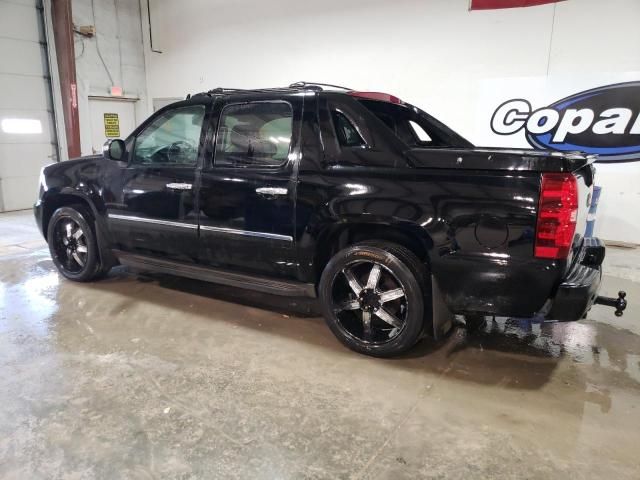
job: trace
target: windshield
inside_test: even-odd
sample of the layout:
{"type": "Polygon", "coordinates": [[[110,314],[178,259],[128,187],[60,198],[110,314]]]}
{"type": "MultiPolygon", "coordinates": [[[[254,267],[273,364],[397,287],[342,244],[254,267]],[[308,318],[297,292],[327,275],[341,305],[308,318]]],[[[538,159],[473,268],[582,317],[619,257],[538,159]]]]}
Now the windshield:
{"type": "Polygon", "coordinates": [[[405,104],[397,104],[374,100],[358,99],[359,102],[375,115],[402,141],[410,147],[437,148],[447,147],[452,148],[473,148],[472,144],[442,123],[416,107],[405,104]]]}

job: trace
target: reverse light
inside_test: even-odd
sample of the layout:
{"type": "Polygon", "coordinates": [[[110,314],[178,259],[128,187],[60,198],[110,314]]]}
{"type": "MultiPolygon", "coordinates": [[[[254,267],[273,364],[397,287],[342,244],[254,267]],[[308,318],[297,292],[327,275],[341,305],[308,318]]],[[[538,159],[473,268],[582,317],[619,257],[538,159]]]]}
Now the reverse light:
{"type": "Polygon", "coordinates": [[[353,91],[349,91],[349,95],[360,98],[371,100],[383,101],[401,105],[401,104],[405,103],[397,97],[386,93],[377,92],[353,91]]]}
{"type": "Polygon", "coordinates": [[[563,259],[567,257],[571,249],[576,226],[578,211],[578,194],[576,177],[570,173],[543,173],[540,195],[535,245],[535,254],[536,258],[563,259]]]}

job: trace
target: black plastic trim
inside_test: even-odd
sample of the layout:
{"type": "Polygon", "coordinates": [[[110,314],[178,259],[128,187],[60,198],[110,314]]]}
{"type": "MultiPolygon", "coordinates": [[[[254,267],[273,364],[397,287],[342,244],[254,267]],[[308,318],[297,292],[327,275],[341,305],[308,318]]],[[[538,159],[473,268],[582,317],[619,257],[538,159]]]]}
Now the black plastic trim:
{"type": "Polygon", "coordinates": [[[126,266],[184,277],[246,289],[282,296],[316,297],[316,287],[312,284],[272,279],[194,265],[189,265],[173,261],[115,250],[114,253],[122,265],[126,266]]]}
{"type": "Polygon", "coordinates": [[[565,280],[560,285],[553,301],[551,309],[545,318],[562,321],[572,321],[579,320],[585,316],[595,301],[601,281],[601,267],[595,267],[579,264],[573,269],[565,280]]]}
{"type": "Polygon", "coordinates": [[[598,267],[602,264],[605,257],[606,249],[604,242],[598,238],[590,237],[584,238],[583,255],[579,262],[586,266],[598,267]]]}

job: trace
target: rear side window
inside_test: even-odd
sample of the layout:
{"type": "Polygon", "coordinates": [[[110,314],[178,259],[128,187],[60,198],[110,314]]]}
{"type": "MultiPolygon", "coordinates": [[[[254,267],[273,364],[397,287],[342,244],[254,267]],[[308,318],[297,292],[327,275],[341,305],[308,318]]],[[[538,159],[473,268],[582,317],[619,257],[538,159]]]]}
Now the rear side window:
{"type": "Polygon", "coordinates": [[[351,121],[341,112],[337,110],[332,110],[331,114],[336,132],[336,136],[340,145],[343,147],[357,147],[367,145],[351,121]]]}
{"type": "Polygon", "coordinates": [[[410,147],[426,147],[465,146],[466,141],[433,119],[428,117],[424,112],[418,113],[412,109],[405,106],[385,102],[370,100],[358,100],[364,106],[380,120],[402,141],[410,147]]]}
{"type": "Polygon", "coordinates": [[[286,161],[290,149],[292,134],[292,110],[291,105],[285,102],[258,102],[227,105],[222,112],[217,137],[214,162],[216,166],[247,167],[269,167],[280,166],[286,161]]]}

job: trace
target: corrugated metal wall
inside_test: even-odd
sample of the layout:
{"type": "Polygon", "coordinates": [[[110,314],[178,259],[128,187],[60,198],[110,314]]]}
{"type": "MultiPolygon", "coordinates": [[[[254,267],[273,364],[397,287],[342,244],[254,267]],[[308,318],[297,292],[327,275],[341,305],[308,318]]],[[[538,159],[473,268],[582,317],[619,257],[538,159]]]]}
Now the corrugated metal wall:
{"type": "Polygon", "coordinates": [[[56,140],[52,98],[41,4],[40,0],[0,0],[0,212],[30,208],[35,200],[39,171],[41,167],[56,160],[56,140]]]}

